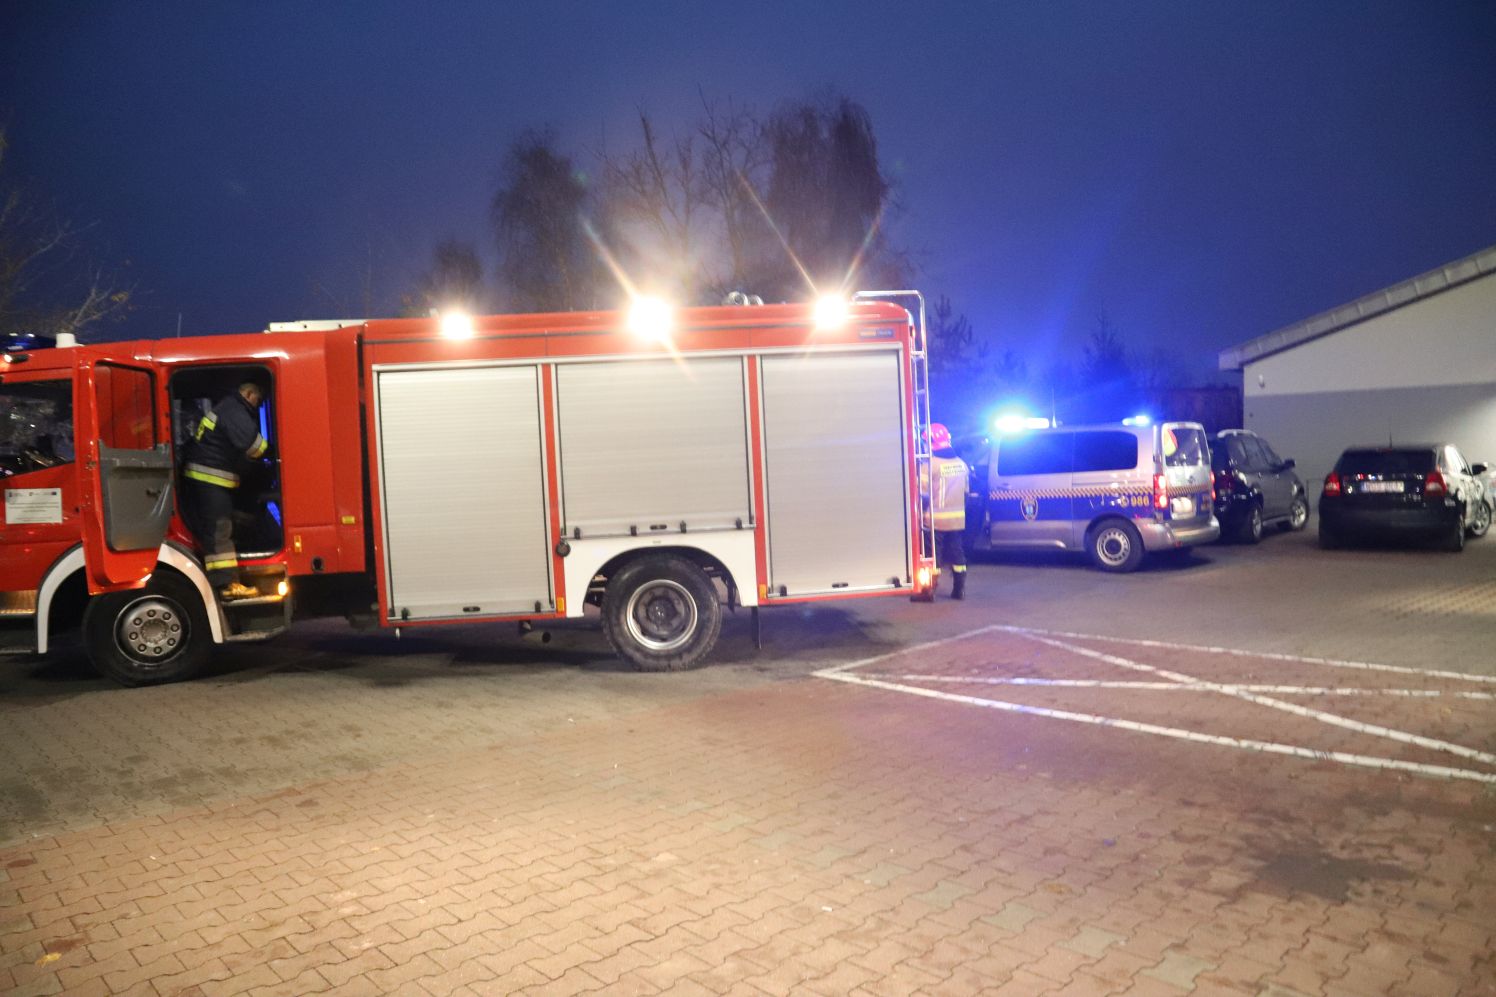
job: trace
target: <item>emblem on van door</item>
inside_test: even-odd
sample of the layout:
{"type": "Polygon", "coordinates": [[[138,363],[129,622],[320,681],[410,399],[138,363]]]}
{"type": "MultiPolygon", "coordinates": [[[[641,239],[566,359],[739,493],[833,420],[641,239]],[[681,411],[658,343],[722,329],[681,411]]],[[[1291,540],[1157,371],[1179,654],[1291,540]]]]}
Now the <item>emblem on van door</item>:
{"type": "Polygon", "coordinates": [[[1038,508],[1038,498],[1035,496],[1023,496],[1020,501],[1020,510],[1022,515],[1026,521],[1032,521],[1037,518],[1038,508]]]}

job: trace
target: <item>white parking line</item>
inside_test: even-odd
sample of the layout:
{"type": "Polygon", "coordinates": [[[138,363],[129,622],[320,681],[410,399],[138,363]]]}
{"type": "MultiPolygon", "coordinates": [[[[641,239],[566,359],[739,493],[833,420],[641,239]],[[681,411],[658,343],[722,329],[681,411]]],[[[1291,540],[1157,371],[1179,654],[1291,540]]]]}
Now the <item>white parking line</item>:
{"type": "Polygon", "coordinates": [[[931,681],[935,676],[910,676],[903,681],[888,681],[880,677],[852,674],[855,670],[905,654],[924,651],[996,631],[1012,633],[1128,667],[1167,676],[1173,688],[1201,687],[1206,691],[1222,693],[1366,733],[1452,753],[1489,764],[1496,764],[1496,756],[1450,743],[1360,722],[1260,696],[1244,685],[1212,683],[1045,638],[1055,636],[1126,643],[1142,646],[1264,658],[1284,661],[1496,683],[1496,677],[1473,676],[1449,672],[1423,672],[1405,667],[1244,651],[1236,649],[1120,639],[1107,636],[1057,632],[1002,625],[992,625],[946,638],[814,672],[817,677],[971,706],[1158,735],[1193,742],[1394,771],[1496,784],[1495,773],[1342,752],[1329,752],[1293,745],[1216,735],[1153,724],[964,695],[904,684],[908,681],[931,681]]]}
{"type": "Polygon", "coordinates": [[[1445,698],[1496,701],[1496,693],[1434,690],[1243,684],[1222,684],[1203,682],[1182,683],[1170,681],[1155,682],[1081,679],[1050,679],[1027,677],[964,676],[878,673],[863,673],[866,677],[894,681],[920,681],[938,683],[1006,686],[1109,689],[1125,690],[1203,692],[1216,691],[1221,687],[1249,692],[1325,696],[1383,696],[1397,698],[1445,698]]]}

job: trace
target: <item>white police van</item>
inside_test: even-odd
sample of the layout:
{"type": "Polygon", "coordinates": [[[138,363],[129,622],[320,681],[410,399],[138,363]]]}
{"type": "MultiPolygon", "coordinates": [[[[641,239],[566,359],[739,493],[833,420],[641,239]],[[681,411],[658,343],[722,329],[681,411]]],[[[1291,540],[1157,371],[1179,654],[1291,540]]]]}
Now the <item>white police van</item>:
{"type": "Polygon", "coordinates": [[[1129,424],[1070,426],[1002,433],[991,440],[981,523],[968,525],[968,543],[975,550],[1054,548],[1087,552],[1098,569],[1114,572],[1136,571],[1146,552],[1176,550],[1216,540],[1221,530],[1213,512],[1213,480],[1207,435],[1199,423],[1129,424]]]}

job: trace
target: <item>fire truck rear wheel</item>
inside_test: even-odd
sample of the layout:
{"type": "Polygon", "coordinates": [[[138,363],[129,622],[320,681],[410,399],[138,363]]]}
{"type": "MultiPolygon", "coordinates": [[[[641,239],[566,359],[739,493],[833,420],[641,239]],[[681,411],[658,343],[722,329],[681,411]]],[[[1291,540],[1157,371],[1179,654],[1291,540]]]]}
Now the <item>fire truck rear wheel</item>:
{"type": "Polygon", "coordinates": [[[142,589],[100,595],[91,599],[85,612],[83,628],[88,655],[97,672],[126,686],[152,685],[186,679],[199,670],[206,660],[211,640],[209,625],[200,595],[186,580],[159,571],[142,589]]]}
{"type": "Polygon", "coordinates": [[[640,558],[626,565],[608,581],[602,609],[604,631],[615,651],[643,671],[671,671],[688,669],[700,663],[717,641],[721,625],[721,607],[715,587],[700,568],[683,558],[667,554],[640,558]]]}

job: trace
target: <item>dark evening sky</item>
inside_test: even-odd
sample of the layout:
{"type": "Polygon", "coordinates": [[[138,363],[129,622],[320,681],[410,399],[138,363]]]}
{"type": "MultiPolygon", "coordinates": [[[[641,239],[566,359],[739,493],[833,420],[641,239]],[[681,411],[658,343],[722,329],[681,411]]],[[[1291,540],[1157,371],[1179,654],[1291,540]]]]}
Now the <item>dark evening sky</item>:
{"type": "Polygon", "coordinates": [[[96,222],[88,236],[104,254],[128,259],[141,304],[118,334],[172,335],[180,311],[185,334],[256,329],[273,320],[391,312],[442,237],[473,239],[493,263],[485,218],[504,149],[526,126],[551,125],[574,154],[630,137],[636,107],[683,124],[699,109],[698,91],[762,108],[836,89],[868,108],[902,207],[894,233],[923,259],[922,290],[948,294],[982,335],[1023,352],[1035,368],[1077,348],[1103,308],[1131,346],[1179,349],[1196,380],[1212,376],[1215,351],[1496,243],[1496,3],[1481,2],[795,3],[52,3],[12,0],[0,5],[0,118],[10,121],[9,173],[24,176],[78,220],[96,222]]]}

